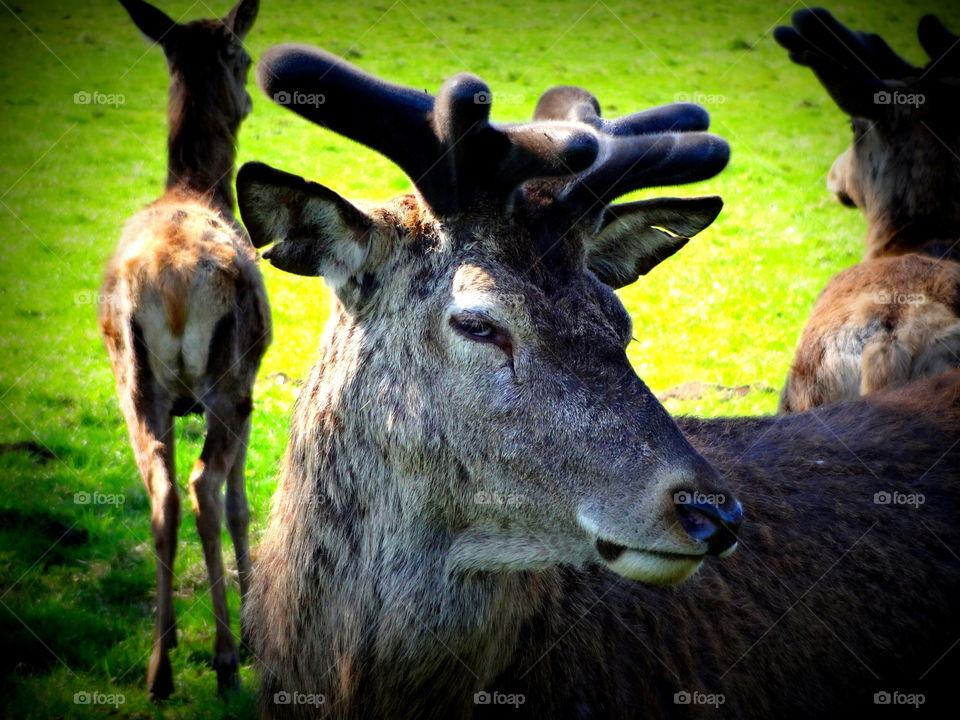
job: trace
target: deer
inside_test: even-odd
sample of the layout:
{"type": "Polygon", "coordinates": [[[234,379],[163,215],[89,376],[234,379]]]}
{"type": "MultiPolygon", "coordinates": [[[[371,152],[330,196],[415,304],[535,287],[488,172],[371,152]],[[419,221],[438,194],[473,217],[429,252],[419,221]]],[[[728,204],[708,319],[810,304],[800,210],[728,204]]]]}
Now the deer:
{"type": "Polygon", "coordinates": [[[960,106],[960,39],[931,14],[920,19],[918,36],[931,61],[924,67],[915,67],[897,55],[879,35],[851,31],[824,9],[803,9],[793,15],[793,27],[778,27],[774,36],[796,63],[810,68],[839,108],[850,116],[854,143],[834,161],[827,178],[828,189],[846,206],[860,208],[868,222],[864,261],[835,275],[821,293],[802,333],[780,399],[780,412],[802,411],[960,367],[960,202],[950,189],[960,183],[960,132],[956,120],[960,106]]]}
{"type": "Polygon", "coordinates": [[[948,651],[960,633],[957,514],[960,497],[960,372],[811,413],[755,418],[673,420],[634,371],[624,350],[637,330],[615,291],[654,269],[715,219],[722,203],[716,196],[613,202],[632,190],[707,180],[728,164],[729,145],[709,130],[709,115],[697,105],[672,104],[608,120],[591,92],[574,86],[554,86],[539,99],[531,122],[492,123],[488,84],[468,72],[450,77],[435,95],[385,81],[319,48],[289,43],[267,50],[257,68],[258,83],[269,98],[325,97],[323,104],[287,103],[288,110],[388,157],[410,177],[415,190],[383,203],[352,202],[331,189],[259,162],[244,164],[237,176],[238,205],[253,242],[282,271],[323,278],[334,298],[317,359],[295,403],[291,434],[244,612],[261,684],[261,714],[267,718],[584,718],[685,717],[780,718],[835,717],[882,702],[952,691],[957,655],[948,651]]]}
{"type": "Polygon", "coordinates": [[[168,167],[165,194],[128,220],[118,247],[107,267],[99,303],[99,325],[108,352],[135,459],[151,502],[151,525],[156,557],[157,608],[153,647],[146,676],[151,699],[164,701],[175,690],[169,652],[178,643],[173,603],[173,572],[179,522],[179,499],[175,463],[175,417],[198,413],[205,417],[206,433],[202,451],[189,476],[189,492],[207,569],[216,627],[213,661],[220,693],[238,687],[239,654],[231,631],[226,595],[226,579],[220,547],[221,515],[225,518],[235,551],[241,598],[246,595],[251,569],[248,535],[249,515],[243,468],[250,434],[253,386],[262,356],[271,342],[270,310],[256,252],[234,214],[233,177],[237,131],[253,105],[244,85],[251,61],[242,44],[258,13],[258,0],[240,0],[222,20],[199,20],[180,25],[156,7],[140,0],[120,0],[136,26],[164,51],[170,73],[168,167]]]}

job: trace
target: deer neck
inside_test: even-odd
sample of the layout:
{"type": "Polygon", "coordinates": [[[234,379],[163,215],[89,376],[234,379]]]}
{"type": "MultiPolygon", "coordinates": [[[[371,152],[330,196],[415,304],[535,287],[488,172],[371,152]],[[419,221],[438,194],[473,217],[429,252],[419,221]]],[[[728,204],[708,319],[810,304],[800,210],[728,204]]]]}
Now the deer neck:
{"type": "Polygon", "coordinates": [[[910,253],[918,253],[960,262],[960,219],[951,219],[948,214],[935,217],[912,216],[895,218],[887,215],[869,219],[866,243],[865,259],[902,255],[910,253]]]}
{"type": "Polygon", "coordinates": [[[170,116],[170,130],[168,138],[168,169],[166,187],[168,191],[201,196],[208,203],[232,220],[234,216],[233,181],[237,124],[232,124],[224,118],[224,114],[202,93],[189,93],[176,83],[171,87],[170,116]]]}
{"type": "MultiPolygon", "coordinates": [[[[288,530],[284,548],[266,548],[263,555],[301,558],[286,581],[296,599],[289,609],[277,611],[293,618],[309,613],[312,656],[299,679],[290,680],[303,692],[321,692],[348,717],[368,716],[415,717],[451,716],[451,698],[463,699],[462,715],[473,713],[473,694],[489,684],[513,659],[521,626],[537,605],[538,573],[451,573],[451,557],[460,535],[437,517],[429,487],[450,487],[463,477],[424,477],[425,469],[405,465],[403,450],[373,437],[371,416],[357,410],[370,399],[359,397],[344,399],[345,386],[371,386],[350,374],[352,348],[328,346],[300,395],[276,512],[288,530]],[[319,681],[316,668],[336,668],[319,681]]],[[[380,412],[389,410],[390,398],[381,398],[380,412]]],[[[289,632],[301,635],[294,619],[289,632]]]]}
{"type": "Polygon", "coordinates": [[[330,437],[323,439],[334,452],[324,460],[325,471],[317,483],[314,507],[328,507],[318,544],[322,557],[330,559],[306,582],[319,596],[313,601],[321,614],[320,653],[316,667],[335,667],[336,676],[323,692],[344,709],[346,717],[401,717],[418,718],[472,716],[474,694],[490,684],[509,665],[517,650],[516,641],[528,610],[536,606],[523,573],[458,574],[448,571],[453,538],[447,530],[424,521],[422,512],[411,509],[411,497],[400,488],[423,482],[423,478],[380,472],[370,475],[373,448],[353,447],[364,459],[341,453],[349,443],[330,437]],[[381,485],[376,499],[340,494],[342,485],[365,476],[381,485]]]}
{"type": "Polygon", "coordinates": [[[863,206],[868,224],[865,252],[865,259],[917,253],[960,260],[960,248],[952,248],[960,238],[960,204],[952,190],[960,180],[947,147],[941,153],[951,161],[945,169],[933,159],[917,166],[930,170],[930,177],[925,182],[902,176],[868,184],[863,193],[863,206]]]}

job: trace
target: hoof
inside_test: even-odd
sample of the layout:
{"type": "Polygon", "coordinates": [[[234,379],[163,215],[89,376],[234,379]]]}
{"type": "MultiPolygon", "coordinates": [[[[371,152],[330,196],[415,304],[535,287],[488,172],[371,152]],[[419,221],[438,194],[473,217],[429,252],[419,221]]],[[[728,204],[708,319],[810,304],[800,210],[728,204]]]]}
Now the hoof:
{"type": "Polygon", "coordinates": [[[152,656],[148,672],[147,681],[149,698],[153,703],[165,700],[171,696],[174,691],[172,670],[169,659],[166,653],[158,654],[152,656]]]}
{"type": "Polygon", "coordinates": [[[222,696],[228,696],[237,693],[241,688],[238,669],[240,664],[237,656],[230,659],[221,661],[214,659],[214,668],[217,674],[218,693],[222,696]]]}

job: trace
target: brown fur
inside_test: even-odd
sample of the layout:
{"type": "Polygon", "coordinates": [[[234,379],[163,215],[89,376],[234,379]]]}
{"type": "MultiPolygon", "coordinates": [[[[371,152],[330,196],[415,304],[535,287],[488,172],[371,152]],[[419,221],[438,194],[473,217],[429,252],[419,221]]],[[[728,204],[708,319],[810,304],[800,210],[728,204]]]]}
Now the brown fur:
{"type": "Polygon", "coordinates": [[[244,85],[249,60],[236,34],[246,32],[232,21],[238,11],[248,15],[257,3],[243,0],[224,21],[200,21],[180,26],[144,2],[124,2],[139,28],[162,44],[172,70],[168,189],[161,198],[130,219],[106,271],[99,311],[100,326],[108,351],[137,463],[151,499],[153,532],[157,557],[157,622],[147,681],[152,698],[163,699],[174,690],[168,651],[177,644],[172,595],[172,575],[179,520],[179,502],[174,463],[174,416],[196,411],[206,414],[208,436],[190,477],[190,494],[211,582],[211,594],[217,623],[214,662],[221,691],[237,684],[238,650],[229,626],[220,543],[221,488],[226,484],[226,522],[235,547],[242,596],[246,591],[250,565],[247,535],[248,518],[243,471],[250,426],[251,399],[257,368],[272,336],[269,308],[255,250],[233,216],[232,180],[236,131],[250,103],[244,85]]]}
{"type": "MultiPolygon", "coordinates": [[[[507,184],[492,151],[512,147],[471,96],[483,81],[456,75],[436,95],[388,86],[318,50],[292,45],[267,51],[268,89],[324,91],[338,103],[303,113],[392,153],[405,132],[420,141],[469,133],[448,166],[455,197],[428,183],[425,192],[362,211],[331,190],[257,163],[244,165],[237,177],[239,207],[254,242],[278,268],[325,279],[336,297],[317,360],[297,400],[289,445],[245,612],[263,682],[263,715],[274,718],[404,718],[859,717],[876,714],[873,692],[923,690],[934,700],[952,697],[957,660],[947,652],[960,633],[957,511],[960,498],[960,372],[844,405],[784,417],[674,422],[634,372],[624,350],[637,330],[613,290],[656,265],[715,217],[719,203],[661,198],[600,209],[589,221],[567,223],[568,200],[585,189],[580,178],[632,179],[608,195],[639,187],[652,164],[671,182],[720,171],[726,145],[704,135],[705,113],[675,106],[608,122],[599,119],[596,99],[578,87],[553,88],[538,105],[538,116],[570,123],[564,133],[685,126],[695,134],[652,138],[670,148],[698,147],[696,154],[626,158],[601,136],[592,166],[548,183],[507,184]],[[723,693],[723,708],[675,702],[677,692],[723,693]],[[486,138],[484,164],[470,154],[469,130],[480,124],[486,138]],[[881,501],[890,492],[925,495],[918,509],[881,501]],[[703,494],[701,522],[690,523],[688,497],[703,494]],[[506,694],[518,707],[485,702],[483,692],[506,694]],[[467,193],[476,177],[495,179],[482,193],[467,193]],[[746,500],[743,529],[735,491],[746,500]]],[[[525,140],[544,133],[538,120],[524,128],[525,140]]],[[[418,160],[397,152],[410,169],[418,160]]],[[[522,166],[541,166],[541,153],[522,166]]]]}
{"type": "Polygon", "coordinates": [[[828,187],[844,204],[862,209],[868,224],[864,262],[833,277],[819,298],[801,336],[781,398],[780,412],[797,412],[901,384],[960,365],[960,199],[951,189],[960,185],[960,135],[956,118],[960,91],[955,75],[949,70],[950,58],[933,58],[930,69],[905,70],[905,76],[886,81],[883,92],[896,97],[918,96],[924,100],[919,105],[900,103],[881,105],[854,96],[863,90],[839,89],[821,78],[841,106],[853,115],[854,144],[835,161],[828,176],[828,187]]]}
{"type": "Polygon", "coordinates": [[[916,254],[876,259],[859,264],[842,272],[831,281],[819,297],[810,320],[803,331],[781,400],[782,411],[800,411],[891,386],[901,385],[917,377],[942,372],[958,365],[957,346],[960,336],[960,264],[916,254]]]}
{"type": "Polygon", "coordinates": [[[245,611],[263,681],[263,714],[272,718],[666,717],[827,718],[874,710],[873,693],[924,691],[929,699],[949,697],[957,665],[953,655],[936,662],[960,632],[954,608],[960,597],[956,558],[950,550],[960,539],[954,520],[960,507],[960,372],[833,408],[785,417],[679,422],[691,442],[723,475],[722,485],[705,473],[700,481],[743,498],[747,515],[739,551],[729,560],[711,562],[679,589],[650,587],[613,574],[589,548],[590,539],[573,519],[583,499],[610,497],[602,519],[612,527],[643,526],[657,519],[659,540],[680,541],[656,497],[661,473],[688,462],[670,420],[640,386],[621,350],[632,329],[620,302],[591,276],[573,245],[544,262],[521,226],[490,227],[475,215],[410,237],[410,200],[370,211],[372,249],[358,275],[373,275],[373,295],[342,279],[333,284],[338,296],[316,363],[297,402],[287,455],[245,611]],[[466,295],[484,300],[516,339],[513,374],[503,367],[499,349],[465,346],[448,334],[444,308],[466,295]],[[921,508],[876,504],[875,492],[924,493],[921,508]],[[723,693],[722,708],[674,703],[677,692],[723,693]],[[475,703],[481,692],[523,695],[518,708],[475,703]],[[513,506],[476,505],[475,494],[487,490],[524,499],[513,506]],[[652,462],[644,471],[636,465],[645,446],[652,462]]]}
{"type": "MultiPolygon", "coordinates": [[[[681,418],[680,426],[748,508],[740,549],[730,560],[711,563],[680,589],[657,589],[623,579],[571,549],[563,513],[568,492],[601,493],[610,482],[624,512],[654,490],[648,474],[631,474],[627,485],[590,475],[593,464],[628,461],[644,441],[630,433],[657,427],[649,442],[655,455],[676,463],[673,440],[659,420],[637,418],[640,426],[600,429],[572,391],[575,375],[620,411],[632,373],[625,364],[610,373],[613,351],[599,326],[620,327],[620,303],[598,306],[597,286],[562,263],[536,271],[515,230],[500,249],[491,236],[462,248],[446,228],[383,250],[376,298],[336,305],[319,358],[297,402],[291,439],[267,534],[261,549],[246,613],[263,679],[265,718],[431,718],[504,717],[560,718],[707,717],[713,708],[673,702],[677,692],[723,693],[719,716],[735,718],[849,717],[854,711],[873,710],[876,691],[926,692],[929,704],[951,692],[956,662],[951,655],[936,663],[960,631],[954,608],[960,597],[954,546],[960,486],[960,372],[830,409],[780,418],[704,421],[681,418]],[[468,287],[475,293],[521,294],[530,340],[557,362],[519,387],[522,430],[495,388],[472,378],[464,382],[431,318],[450,293],[468,287]],[[524,548],[542,542],[553,561],[547,568],[451,572],[451,565],[480,516],[470,498],[483,487],[525,495],[529,501],[498,521],[525,529],[524,548]],[[894,490],[927,498],[919,509],[875,504],[874,493],[894,490]],[[523,695],[519,708],[474,704],[480,692],[523,695]],[[578,420],[568,429],[541,411],[557,402],[578,420]],[[484,402],[470,404],[478,382],[484,402]],[[534,462],[551,468],[544,481],[534,462]]],[[[377,237],[392,237],[408,220],[394,220],[377,237]]]]}

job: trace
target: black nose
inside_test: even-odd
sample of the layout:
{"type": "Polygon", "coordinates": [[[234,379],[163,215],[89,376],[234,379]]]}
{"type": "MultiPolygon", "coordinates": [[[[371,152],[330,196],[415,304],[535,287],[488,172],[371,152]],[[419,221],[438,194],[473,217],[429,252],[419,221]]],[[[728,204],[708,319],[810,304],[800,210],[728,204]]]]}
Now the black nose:
{"type": "Polygon", "coordinates": [[[729,495],[725,496],[692,491],[678,491],[674,496],[674,500],[681,524],[687,533],[695,540],[706,543],[706,555],[719,556],[732,550],[737,542],[737,534],[742,522],[743,511],[739,501],[729,495]]]}

